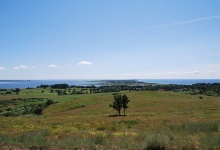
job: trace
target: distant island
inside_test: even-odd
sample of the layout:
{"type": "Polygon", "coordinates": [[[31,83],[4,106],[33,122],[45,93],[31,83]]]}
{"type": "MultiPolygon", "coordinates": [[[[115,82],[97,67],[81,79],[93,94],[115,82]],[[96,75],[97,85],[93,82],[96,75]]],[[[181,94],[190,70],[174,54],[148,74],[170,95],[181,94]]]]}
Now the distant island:
{"type": "Polygon", "coordinates": [[[137,80],[90,80],[86,82],[99,82],[100,85],[143,85],[141,86],[148,84],[146,82],[142,82],[137,80]]]}
{"type": "Polygon", "coordinates": [[[0,80],[0,82],[25,82],[30,81],[32,80],[0,80]]]}

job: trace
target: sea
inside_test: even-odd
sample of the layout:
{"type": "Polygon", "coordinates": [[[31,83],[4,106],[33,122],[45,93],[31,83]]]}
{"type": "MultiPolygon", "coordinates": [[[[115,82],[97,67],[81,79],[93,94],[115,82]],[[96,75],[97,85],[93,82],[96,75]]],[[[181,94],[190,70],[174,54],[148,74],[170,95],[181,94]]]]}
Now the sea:
{"type": "MultiPolygon", "coordinates": [[[[36,88],[37,86],[44,85],[62,84],[64,83],[69,85],[84,86],[92,86],[90,85],[100,86],[102,82],[102,80],[0,80],[0,89],[6,89],[19,88],[23,89],[28,88],[36,88]]],[[[159,84],[171,84],[186,85],[190,85],[198,83],[220,83],[220,79],[134,79],[140,82],[150,83],[159,84]]]]}
{"type": "Polygon", "coordinates": [[[220,79],[141,79],[137,81],[139,81],[149,83],[164,84],[170,84],[185,85],[190,85],[198,83],[220,83],[220,79]]]}

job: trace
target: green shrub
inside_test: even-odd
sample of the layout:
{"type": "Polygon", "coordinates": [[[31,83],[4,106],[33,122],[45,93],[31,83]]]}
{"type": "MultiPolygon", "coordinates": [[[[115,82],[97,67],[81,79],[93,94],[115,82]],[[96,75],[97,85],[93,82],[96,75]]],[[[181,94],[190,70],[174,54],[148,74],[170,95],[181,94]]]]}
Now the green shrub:
{"type": "Polygon", "coordinates": [[[165,150],[165,147],[169,145],[170,139],[168,135],[166,134],[165,134],[158,132],[153,132],[151,133],[146,133],[144,141],[142,145],[143,147],[143,149],[149,150],[156,149],[161,150],[165,150]]]}
{"type": "Polygon", "coordinates": [[[192,133],[207,132],[218,132],[219,130],[219,124],[217,123],[206,123],[200,122],[202,123],[193,123],[186,126],[187,130],[192,133]]]}
{"type": "Polygon", "coordinates": [[[52,100],[47,100],[46,105],[47,106],[51,105],[55,102],[52,100]]]}
{"type": "Polygon", "coordinates": [[[33,113],[37,115],[42,115],[43,109],[44,108],[38,107],[36,108],[34,108],[33,113]]]}
{"type": "Polygon", "coordinates": [[[11,137],[0,135],[0,143],[3,143],[7,145],[20,145],[29,147],[33,147],[34,146],[39,148],[42,147],[48,147],[46,146],[50,145],[47,139],[40,134],[40,133],[35,132],[32,132],[25,134],[17,136],[18,137],[11,137]]]}
{"type": "Polygon", "coordinates": [[[219,134],[217,135],[211,135],[209,134],[207,135],[203,137],[202,137],[200,141],[205,149],[220,149],[220,135],[219,134]]]}
{"type": "Polygon", "coordinates": [[[105,127],[99,127],[95,129],[98,131],[103,131],[107,128],[105,127]]]}
{"type": "Polygon", "coordinates": [[[93,139],[91,139],[94,144],[97,145],[103,145],[105,141],[105,138],[101,135],[97,135],[93,137],[91,138],[93,139]]]}

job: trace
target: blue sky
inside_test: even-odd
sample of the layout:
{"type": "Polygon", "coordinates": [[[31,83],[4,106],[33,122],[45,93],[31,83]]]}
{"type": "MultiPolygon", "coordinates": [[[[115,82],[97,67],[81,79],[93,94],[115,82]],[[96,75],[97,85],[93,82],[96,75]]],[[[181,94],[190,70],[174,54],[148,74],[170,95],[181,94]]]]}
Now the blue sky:
{"type": "Polygon", "coordinates": [[[220,78],[220,0],[108,0],[43,0],[0,0],[0,79],[185,79],[220,78]]]}

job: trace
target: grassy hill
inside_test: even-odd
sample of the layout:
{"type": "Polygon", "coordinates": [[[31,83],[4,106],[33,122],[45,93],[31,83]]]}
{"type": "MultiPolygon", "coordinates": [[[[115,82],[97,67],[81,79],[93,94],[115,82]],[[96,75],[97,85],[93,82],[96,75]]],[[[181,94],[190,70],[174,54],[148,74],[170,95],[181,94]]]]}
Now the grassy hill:
{"type": "Polygon", "coordinates": [[[220,149],[220,97],[204,96],[200,97],[197,95],[189,95],[179,92],[143,91],[137,92],[122,92],[130,98],[129,108],[126,111],[127,116],[119,116],[115,117],[116,112],[109,107],[113,100],[113,93],[85,94],[63,95],[59,96],[55,93],[51,93],[49,88],[46,89],[29,89],[21,90],[19,94],[1,95],[0,101],[21,98],[42,98],[51,99],[58,103],[54,104],[43,110],[43,114],[39,116],[35,115],[31,116],[0,117],[0,149],[33,148],[51,149],[55,148],[60,149],[149,149],[220,149]]]}

